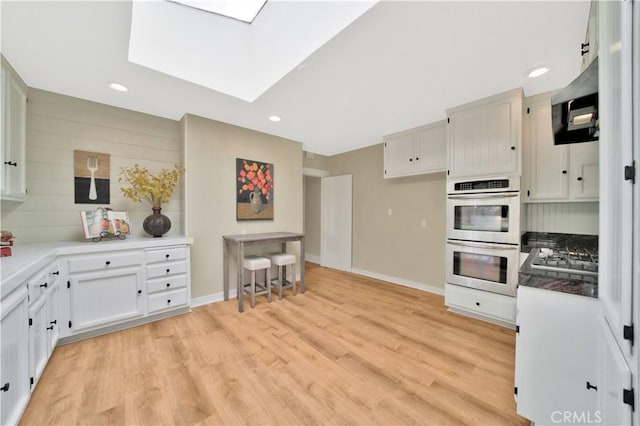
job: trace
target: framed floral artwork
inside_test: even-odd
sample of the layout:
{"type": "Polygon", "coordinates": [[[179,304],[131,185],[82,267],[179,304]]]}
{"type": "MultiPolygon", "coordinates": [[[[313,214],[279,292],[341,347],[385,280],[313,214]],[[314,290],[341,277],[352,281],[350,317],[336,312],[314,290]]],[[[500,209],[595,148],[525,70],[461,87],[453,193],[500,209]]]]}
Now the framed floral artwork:
{"type": "Polygon", "coordinates": [[[236,158],[236,196],[237,200],[236,217],[237,220],[273,220],[274,216],[274,169],[273,164],[251,160],[236,158]]]}

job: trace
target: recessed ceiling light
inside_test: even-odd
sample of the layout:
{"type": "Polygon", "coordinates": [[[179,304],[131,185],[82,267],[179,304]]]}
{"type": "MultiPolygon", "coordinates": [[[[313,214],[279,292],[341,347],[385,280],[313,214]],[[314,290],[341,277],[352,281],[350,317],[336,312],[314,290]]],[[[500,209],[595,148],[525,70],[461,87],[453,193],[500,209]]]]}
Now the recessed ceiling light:
{"type": "Polygon", "coordinates": [[[281,117],[276,115],[273,115],[269,117],[269,120],[273,122],[277,122],[281,121],[281,117]]]}
{"type": "Polygon", "coordinates": [[[535,78],[543,75],[547,73],[550,69],[550,67],[546,65],[542,66],[536,67],[528,71],[527,71],[525,75],[529,78],[535,78]]]}
{"type": "Polygon", "coordinates": [[[129,89],[125,86],[121,84],[117,83],[110,83],[109,86],[112,89],[116,91],[123,92],[127,92],[128,90],[129,89]]]}

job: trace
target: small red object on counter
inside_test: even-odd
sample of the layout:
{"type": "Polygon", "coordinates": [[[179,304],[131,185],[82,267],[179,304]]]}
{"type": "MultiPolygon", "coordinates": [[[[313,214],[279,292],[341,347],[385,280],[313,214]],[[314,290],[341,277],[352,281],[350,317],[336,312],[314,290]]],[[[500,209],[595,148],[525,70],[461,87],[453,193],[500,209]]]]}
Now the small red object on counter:
{"type": "Polygon", "coordinates": [[[12,251],[11,246],[3,246],[1,247],[0,248],[0,257],[7,257],[12,255],[12,251]]]}
{"type": "Polygon", "coordinates": [[[9,231],[1,231],[0,240],[0,257],[7,257],[12,255],[13,238],[14,238],[13,234],[9,231]]]}

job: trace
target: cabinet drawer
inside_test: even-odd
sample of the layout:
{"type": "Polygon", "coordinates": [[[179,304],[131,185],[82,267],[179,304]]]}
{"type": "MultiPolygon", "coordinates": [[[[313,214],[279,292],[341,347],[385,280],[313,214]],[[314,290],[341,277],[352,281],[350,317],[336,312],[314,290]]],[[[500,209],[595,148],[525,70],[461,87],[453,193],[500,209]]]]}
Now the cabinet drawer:
{"type": "Polygon", "coordinates": [[[160,291],[169,290],[186,287],[186,275],[177,275],[175,276],[169,276],[166,278],[155,279],[147,281],[147,293],[155,293],[160,291]]]}
{"type": "Polygon", "coordinates": [[[96,255],[86,255],[73,257],[68,259],[68,270],[69,274],[88,271],[101,270],[108,270],[121,267],[141,265],[144,259],[142,251],[124,251],[115,253],[104,253],[96,255]]]}
{"type": "Polygon", "coordinates": [[[27,281],[28,283],[29,302],[32,304],[37,301],[40,296],[45,290],[49,286],[48,279],[48,275],[46,271],[42,271],[31,278],[27,281]]]}
{"type": "Polygon", "coordinates": [[[147,279],[170,276],[171,275],[177,275],[186,273],[187,269],[187,261],[179,261],[177,262],[166,262],[147,266],[147,279]]]}
{"type": "Polygon", "coordinates": [[[445,303],[449,306],[510,322],[515,324],[516,298],[489,292],[447,284],[445,287],[445,303]]]}
{"type": "Polygon", "coordinates": [[[147,300],[148,309],[148,313],[153,313],[162,310],[183,306],[187,304],[187,288],[175,290],[149,295],[147,300]]]}
{"type": "Polygon", "coordinates": [[[146,263],[155,263],[167,261],[181,260],[186,259],[187,255],[187,247],[173,247],[157,250],[148,250],[146,253],[146,263]]]}

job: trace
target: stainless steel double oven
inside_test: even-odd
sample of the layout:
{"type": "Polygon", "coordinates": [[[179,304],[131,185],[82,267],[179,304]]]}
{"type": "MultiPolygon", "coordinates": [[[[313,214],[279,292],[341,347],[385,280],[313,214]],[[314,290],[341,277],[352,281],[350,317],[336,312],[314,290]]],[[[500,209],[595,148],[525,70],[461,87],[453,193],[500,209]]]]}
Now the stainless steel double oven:
{"type": "Polygon", "coordinates": [[[479,289],[506,295],[515,296],[518,277],[520,228],[520,176],[483,179],[451,180],[447,181],[447,227],[446,278],[448,283],[479,289]]]}

